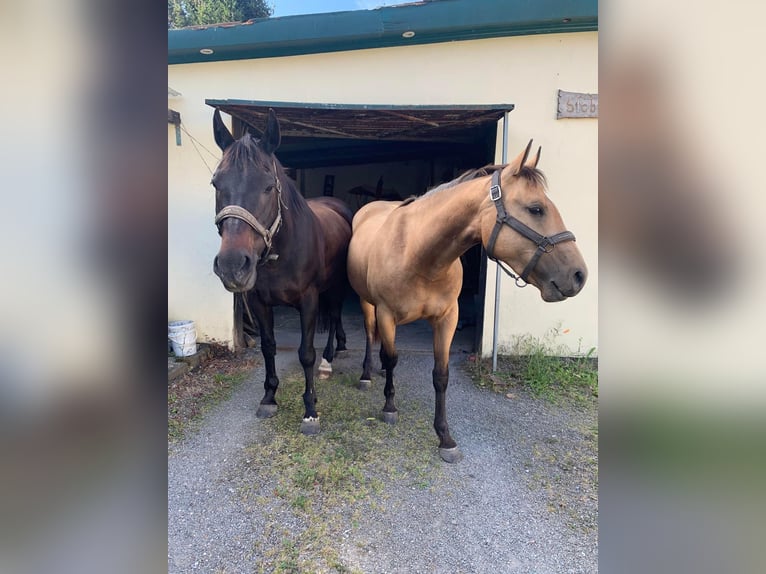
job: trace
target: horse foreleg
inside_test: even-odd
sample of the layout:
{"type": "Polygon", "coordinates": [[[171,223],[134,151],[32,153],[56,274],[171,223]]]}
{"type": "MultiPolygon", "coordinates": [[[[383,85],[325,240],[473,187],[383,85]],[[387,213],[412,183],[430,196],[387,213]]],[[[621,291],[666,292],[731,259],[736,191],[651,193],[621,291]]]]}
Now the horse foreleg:
{"type": "Polygon", "coordinates": [[[266,374],[264,385],[265,392],[255,416],[261,418],[267,418],[275,415],[278,408],[275,398],[279,383],[275,367],[276,342],[274,335],[274,325],[273,308],[256,301],[250,298],[252,312],[259,328],[261,343],[261,349],[264,359],[266,374]]]}
{"type": "Polygon", "coordinates": [[[361,308],[363,313],[366,342],[365,354],[362,365],[363,371],[359,381],[359,389],[366,390],[370,388],[372,383],[371,377],[372,359],[372,348],[375,340],[376,328],[375,309],[373,305],[362,299],[360,299],[361,308]]]}
{"type": "Polygon", "coordinates": [[[443,460],[450,463],[458,462],[463,456],[450,434],[446,414],[446,393],[448,385],[449,371],[449,353],[458,319],[458,307],[456,303],[440,319],[431,321],[434,334],[434,355],[433,384],[435,391],[435,407],[434,428],[440,440],[439,451],[443,460]]]}
{"type": "Polygon", "coordinates": [[[386,381],[384,390],[385,402],[382,415],[384,421],[390,424],[395,424],[398,420],[398,413],[395,403],[395,391],[393,375],[395,367],[398,361],[398,354],[396,350],[395,343],[396,324],[392,315],[378,307],[376,310],[376,319],[378,331],[381,341],[381,358],[386,374],[386,381]]]}
{"type": "Polygon", "coordinates": [[[301,341],[299,349],[299,359],[304,370],[305,384],[305,390],[303,397],[305,410],[301,428],[302,434],[316,434],[320,431],[318,416],[315,405],[317,401],[314,383],[314,366],[316,358],[316,354],[313,342],[318,311],[318,296],[315,290],[305,293],[300,305],[301,341]]]}

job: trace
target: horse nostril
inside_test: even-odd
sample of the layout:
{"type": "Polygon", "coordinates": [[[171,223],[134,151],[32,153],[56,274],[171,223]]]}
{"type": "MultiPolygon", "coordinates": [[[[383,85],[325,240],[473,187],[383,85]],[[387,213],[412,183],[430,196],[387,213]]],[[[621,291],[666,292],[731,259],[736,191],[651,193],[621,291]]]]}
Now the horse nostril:
{"type": "Polygon", "coordinates": [[[214,263],[213,268],[215,273],[218,273],[219,271],[219,260],[218,256],[215,256],[214,259],[214,263]]]}
{"type": "Polygon", "coordinates": [[[243,262],[241,267],[241,271],[246,272],[250,269],[252,262],[251,258],[247,255],[242,256],[244,257],[243,262]]]}
{"type": "Polygon", "coordinates": [[[578,287],[582,287],[585,281],[585,277],[583,272],[581,270],[577,270],[574,274],[574,279],[575,283],[578,287]]]}

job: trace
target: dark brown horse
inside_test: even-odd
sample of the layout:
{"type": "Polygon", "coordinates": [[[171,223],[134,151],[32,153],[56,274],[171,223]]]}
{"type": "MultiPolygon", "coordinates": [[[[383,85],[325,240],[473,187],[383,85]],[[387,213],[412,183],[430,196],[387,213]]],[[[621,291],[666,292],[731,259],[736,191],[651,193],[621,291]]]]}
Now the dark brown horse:
{"type": "Polygon", "coordinates": [[[348,265],[351,284],[359,295],[364,316],[367,345],[360,385],[364,387],[370,384],[371,348],[376,335],[381,339],[381,360],[386,371],[384,420],[391,423],[398,419],[393,376],[398,357],[395,345],[396,327],[425,317],[433,327],[435,410],[434,427],[440,440],[440,454],[446,462],[457,462],[462,456],[449,431],[446,414],[449,351],[458,320],[458,296],[461,289],[463,272],[459,257],[472,246],[481,243],[491,258],[519,272],[517,279],[539,288],[543,300],[551,302],[564,300],[579,293],[587,278],[586,266],[571,232],[566,231],[558,210],[546,193],[544,175],[536,168],[541,151],[530,157],[531,142],[511,164],[474,170],[413,200],[371,202],[357,212],[354,218],[348,265]]]}
{"type": "Polygon", "coordinates": [[[300,431],[309,435],[319,432],[314,381],[315,349],[313,343],[317,319],[330,330],[320,372],[328,373],[333,357],[333,337],[337,338],[337,351],[345,350],[345,335],[341,322],[341,308],[347,285],[346,260],[351,233],[352,212],[341,201],[331,198],[303,199],[273,153],[280,144],[280,128],[275,113],[271,109],[263,137],[259,140],[247,134],[235,141],[216,109],[213,124],[215,140],[224,153],[211,181],[216,191],[216,221],[221,239],[221,247],[214,261],[214,270],[227,290],[244,295],[246,306],[258,325],[266,370],[265,393],[256,415],[261,418],[274,416],[278,410],[275,395],[279,382],[275,369],[274,306],[292,306],[300,312],[301,338],[299,358],[305,372],[304,416],[300,431]]]}

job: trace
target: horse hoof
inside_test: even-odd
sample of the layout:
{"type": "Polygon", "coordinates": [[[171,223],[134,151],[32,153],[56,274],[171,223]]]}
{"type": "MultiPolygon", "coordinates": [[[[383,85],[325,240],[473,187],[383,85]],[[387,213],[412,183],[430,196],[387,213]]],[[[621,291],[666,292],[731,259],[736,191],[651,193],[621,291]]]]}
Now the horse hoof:
{"type": "Polygon", "coordinates": [[[392,412],[382,411],[382,417],[383,421],[391,425],[398,423],[398,412],[392,412]]]}
{"type": "Polygon", "coordinates": [[[454,447],[452,448],[439,448],[439,453],[441,457],[445,462],[450,463],[456,463],[460,461],[464,457],[462,453],[458,447],[454,447]]]}
{"type": "Polygon", "coordinates": [[[326,359],[322,358],[320,365],[318,369],[318,380],[325,380],[329,379],[332,373],[332,367],[330,363],[326,359]]]}
{"type": "Polygon", "coordinates": [[[300,432],[305,435],[317,435],[320,431],[320,424],[318,418],[304,418],[301,423],[300,432]]]}
{"type": "Polygon", "coordinates": [[[360,379],[359,382],[358,386],[359,390],[366,391],[370,390],[372,385],[372,381],[369,379],[360,379]]]}
{"type": "Polygon", "coordinates": [[[270,418],[276,415],[278,408],[277,404],[260,404],[256,412],[256,418],[270,418]]]}

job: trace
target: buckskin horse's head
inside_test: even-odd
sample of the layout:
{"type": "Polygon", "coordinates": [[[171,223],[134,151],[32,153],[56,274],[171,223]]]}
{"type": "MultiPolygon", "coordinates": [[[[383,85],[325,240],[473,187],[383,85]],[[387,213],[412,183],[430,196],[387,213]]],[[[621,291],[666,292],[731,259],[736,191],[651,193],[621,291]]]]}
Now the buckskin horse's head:
{"type": "Polygon", "coordinates": [[[519,276],[515,281],[534,284],[540,291],[543,300],[550,302],[560,301],[578,294],[586,282],[587,268],[572,233],[566,230],[560,213],[545,191],[546,184],[544,175],[537,168],[541,150],[530,156],[531,140],[526,148],[515,160],[493,174],[491,182],[489,205],[483,210],[481,222],[483,245],[491,258],[509,265],[519,276]]]}
{"type": "Polygon", "coordinates": [[[262,139],[256,139],[248,133],[236,141],[223,122],[217,109],[214,113],[213,126],[215,141],[224,153],[211,181],[216,193],[216,222],[221,240],[220,250],[214,259],[214,270],[227,290],[234,292],[248,291],[255,286],[258,264],[267,260],[271,254],[272,242],[282,219],[281,198],[282,184],[277,162],[273,152],[278,148],[280,141],[280,129],[275,113],[270,109],[266,127],[262,139]]]}

